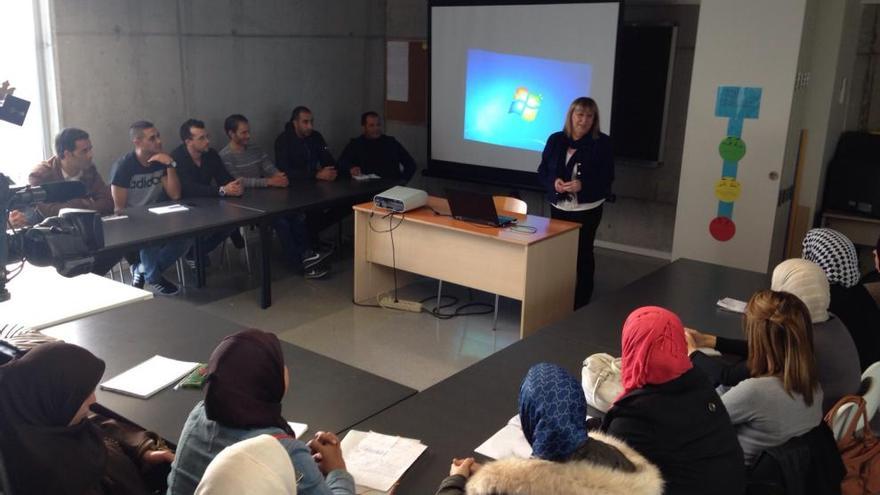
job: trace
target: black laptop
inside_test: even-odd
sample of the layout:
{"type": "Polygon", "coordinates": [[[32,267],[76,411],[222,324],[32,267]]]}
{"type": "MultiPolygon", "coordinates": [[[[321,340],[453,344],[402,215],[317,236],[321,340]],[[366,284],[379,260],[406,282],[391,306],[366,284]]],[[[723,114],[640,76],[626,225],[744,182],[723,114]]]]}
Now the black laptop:
{"type": "Polygon", "coordinates": [[[498,227],[503,227],[516,222],[516,218],[508,216],[499,216],[496,209],[492,195],[483,193],[465,191],[453,189],[446,189],[448,203],[450,208],[451,216],[457,219],[465,221],[498,227]]]}

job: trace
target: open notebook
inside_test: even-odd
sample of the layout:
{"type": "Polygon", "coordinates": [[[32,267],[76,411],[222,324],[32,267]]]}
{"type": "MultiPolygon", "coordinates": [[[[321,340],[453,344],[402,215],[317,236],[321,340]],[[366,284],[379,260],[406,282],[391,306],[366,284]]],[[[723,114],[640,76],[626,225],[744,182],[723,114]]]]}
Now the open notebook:
{"type": "Polygon", "coordinates": [[[106,381],[99,386],[104,389],[144,399],[148,398],[161,390],[178,381],[188,374],[198,366],[199,362],[188,362],[171,359],[156,355],[144,362],[106,381]]]}

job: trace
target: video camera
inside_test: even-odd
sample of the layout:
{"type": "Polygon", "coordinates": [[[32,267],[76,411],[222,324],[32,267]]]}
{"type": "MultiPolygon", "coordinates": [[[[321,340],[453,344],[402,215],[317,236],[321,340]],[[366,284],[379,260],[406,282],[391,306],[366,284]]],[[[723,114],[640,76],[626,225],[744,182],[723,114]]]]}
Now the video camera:
{"type": "MultiPolygon", "coordinates": [[[[36,266],[53,266],[59,274],[69,277],[87,273],[92,269],[95,260],[93,254],[104,246],[102,219],[97,212],[86,210],[64,211],[60,216],[46,218],[37,225],[13,230],[12,234],[0,233],[0,302],[8,300],[10,295],[5,286],[8,281],[7,264],[27,261],[36,266]]],[[[0,173],[0,213],[5,224],[11,210],[28,208],[39,202],[62,202],[86,195],[85,185],[78,181],[70,181],[47,183],[40,186],[11,187],[11,180],[0,173]]]]}

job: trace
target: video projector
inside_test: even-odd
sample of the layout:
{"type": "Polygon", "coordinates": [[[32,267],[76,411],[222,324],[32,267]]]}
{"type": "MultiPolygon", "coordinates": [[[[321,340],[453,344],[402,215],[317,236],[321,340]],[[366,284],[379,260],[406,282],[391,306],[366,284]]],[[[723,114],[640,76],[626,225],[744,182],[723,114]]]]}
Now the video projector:
{"type": "Polygon", "coordinates": [[[374,196],[374,203],[376,207],[387,209],[396,212],[404,212],[419,208],[427,203],[427,193],[421,190],[402,186],[396,186],[374,196]]]}

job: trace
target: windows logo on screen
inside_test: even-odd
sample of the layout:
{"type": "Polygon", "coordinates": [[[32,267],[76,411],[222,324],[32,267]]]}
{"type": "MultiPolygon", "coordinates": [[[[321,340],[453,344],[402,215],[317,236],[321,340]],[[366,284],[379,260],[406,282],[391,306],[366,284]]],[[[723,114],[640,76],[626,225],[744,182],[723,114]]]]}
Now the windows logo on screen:
{"type": "Polygon", "coordinates": [[[518,87],[515,92],[513,101],[508,112],[520,115],[523,121],[531,122],[535,120],[543,97],[539,94],[530,93],[527,87],[518,87]]]}

